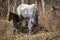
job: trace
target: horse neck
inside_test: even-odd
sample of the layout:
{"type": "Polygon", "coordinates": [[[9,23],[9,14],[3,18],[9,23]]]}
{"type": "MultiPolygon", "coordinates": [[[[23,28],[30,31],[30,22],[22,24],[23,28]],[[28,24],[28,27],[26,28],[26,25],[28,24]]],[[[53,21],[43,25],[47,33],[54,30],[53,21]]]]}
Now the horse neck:
{"type": "Polygon", "coordinates": [[[14,14],[12,19],[13,23],[13,26],[15,26],[15,25],[14,14]]]}
{"type": "Polygon", "coordinates": [[[13,22],[18,22],[19,20],[19,19],[18,15],[13,15],[13,22]]]}

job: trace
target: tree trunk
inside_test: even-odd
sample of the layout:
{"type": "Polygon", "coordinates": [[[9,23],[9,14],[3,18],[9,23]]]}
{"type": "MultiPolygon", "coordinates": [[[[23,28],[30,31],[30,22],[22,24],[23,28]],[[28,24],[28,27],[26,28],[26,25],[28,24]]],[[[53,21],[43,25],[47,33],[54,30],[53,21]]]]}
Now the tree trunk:
{"type": "Polygon", "coordinates": [[[22,4],[24,4],[24,0],[21,0],[22,4]]]}
{"type": "Polygon", "coordinates": [[[15,13],[16,5],[17,0],[14,1],[13,13],[15,13]]]}
{"type": "Polygon", "coordinates": [[[42,4],[42,8],[44,17],[45,17],[45,5],[44,0],[41,0],[42,4]]]}
{"type": "Polygon", "coordinates": [[[28,4],[30,4],[30,0],[28,0],[28,4]]]}
{"type": "Polygon", "coordinates": [[[9,7],[10,3],[9,5],[10,0],[8,0],[8,9],[7,20],[9,15],[10,5],[9,7]]]}
{"type": "Polygon", "coordinates": [[[9,13],[9,9],[10,11],[9,4],[10,0],[8,0],[8,15],[9,13]]]}

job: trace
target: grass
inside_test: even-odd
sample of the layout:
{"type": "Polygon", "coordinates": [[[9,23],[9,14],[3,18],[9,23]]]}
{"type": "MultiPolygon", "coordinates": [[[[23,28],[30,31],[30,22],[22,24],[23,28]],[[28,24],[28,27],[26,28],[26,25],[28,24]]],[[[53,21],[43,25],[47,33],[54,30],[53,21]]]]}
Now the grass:
{"type": "Polygon", "coordinates": [[[15,38],[12,34],[12,30],[6,28],[14,26],[12,25],[12,21],[10,22],[6,20],[2,20],[1,22],[0,20],[0,40],[47,40],[48,38],[48,40],[56,36],[56,35],[60,35],[60,33],[58,32],[40,32],[36,34],[32,35],[30,35],[22,33],[15,35],[15,38]]]}

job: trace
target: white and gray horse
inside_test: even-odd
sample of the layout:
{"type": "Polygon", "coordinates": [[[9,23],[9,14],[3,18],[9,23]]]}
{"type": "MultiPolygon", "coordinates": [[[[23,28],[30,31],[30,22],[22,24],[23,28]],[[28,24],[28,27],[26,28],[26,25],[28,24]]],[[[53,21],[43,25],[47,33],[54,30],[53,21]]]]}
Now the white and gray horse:
{"type": "Polygon", "coordinates": [[[18,6],[17,9],[17,13],[19,17],[19,19],[28,19],[28,25],[27,25],[29,30],[29,34],[31,34],[32,30],[33,30],[34,24],[38,24],[38,14],[37,9],[35,4],[27,5],[29,4],[22,4],[18,6]]]}

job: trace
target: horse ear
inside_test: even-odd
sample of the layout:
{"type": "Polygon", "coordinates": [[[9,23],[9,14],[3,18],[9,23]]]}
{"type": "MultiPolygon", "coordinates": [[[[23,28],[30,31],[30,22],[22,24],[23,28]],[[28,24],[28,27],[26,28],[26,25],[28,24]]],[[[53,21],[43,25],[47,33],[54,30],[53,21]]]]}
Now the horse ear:
{"type": "Polygon", "coordinates": [[[13,12],[8,12],[11,14],[13,12]]]}
{"type": "Polygon", "coordinates": [[[12,14],[14,13],[10,12],[8,13],[12,14]]]}

